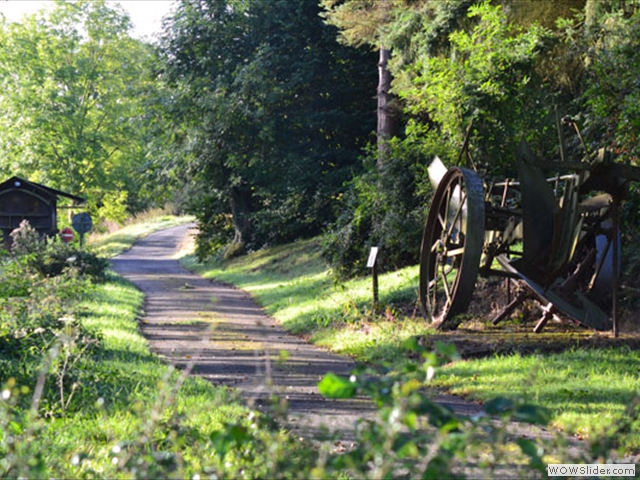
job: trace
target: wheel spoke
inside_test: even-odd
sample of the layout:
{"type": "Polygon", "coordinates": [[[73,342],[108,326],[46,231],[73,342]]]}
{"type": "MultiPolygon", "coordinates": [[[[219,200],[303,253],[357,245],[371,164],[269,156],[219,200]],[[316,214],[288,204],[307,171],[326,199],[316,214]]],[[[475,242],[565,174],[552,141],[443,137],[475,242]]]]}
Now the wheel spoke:
{"type": "Polygon", "coordinates": [[[458,231],[462,233],[462,218],[461,214],[463,210],[466,203],[466,193],[461,184],[458,185],[460,192],[460,202],[449,227],[446,235],[450,238],[453,233],[454,226],[459,222],[459,226],[458,231]]]}
{"type": "Polygon", "coordinates": [[[470,300],[480,261],[484,222],[484,195],[481,178],[474,172],[463,167],[454,167],[448,171],[441,181],[434,196],[424,232],[421,251],[420,288],[420,301],[424,312],[435,324],[447,329],[456,328],[457,324],[451,322],[455,316],[464,311],[470,300]]]}
{"type": "Polygon", "coordinates": [[[451,199],[452,193],[451,189],[448,189],[446,193],[444,205],[444,210],[440,211],[440,215],[444,215],[442,226],[443,231],[447,232],[448,224],[449,210],[451,199]]]}
{"type": "Polygon", "coordinates": [[[430,283],[430,287],[429,291],[431,295],[430,296],[430,303],[431,315],[435,314],[437,307],[437,300],[438,282],[438,278],[437,273],[433,279],[430,283]]]}
{"type": "Polygon", "coordinates": [[[447,250],[446,255],[448,257],[455,257],[460,256],[463,254],[464,250],[464,245],[459,247],[456,246],[456,248],[447,250]]]}
{"type": "Polygon", "coordinates": [[[447,303],[450,303],[451,301],[452,294],[450,285],[449,285],[447,276],[448,272],[445,271],[446,264],[442,264],[442,276],[441,274],[443,288],[446,296],[447,298],[447,303]]]}

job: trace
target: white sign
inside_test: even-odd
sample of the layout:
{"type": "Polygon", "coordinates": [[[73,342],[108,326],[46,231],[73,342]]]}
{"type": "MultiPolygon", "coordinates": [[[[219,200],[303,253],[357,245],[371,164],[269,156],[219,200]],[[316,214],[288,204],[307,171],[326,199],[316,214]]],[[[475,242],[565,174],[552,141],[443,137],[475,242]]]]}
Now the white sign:
{"type": "Polygon", "coordinates": [[[379,248],[377,247],[371,247],[371,248],[367,263],[367,268],[373,268],[375,265],[378,253],[379,248]]]}

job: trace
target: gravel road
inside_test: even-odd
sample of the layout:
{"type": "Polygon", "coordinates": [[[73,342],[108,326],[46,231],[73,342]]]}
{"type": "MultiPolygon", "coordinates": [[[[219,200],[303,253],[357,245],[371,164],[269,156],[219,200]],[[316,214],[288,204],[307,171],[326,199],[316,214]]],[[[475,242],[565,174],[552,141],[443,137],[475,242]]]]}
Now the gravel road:
{"type": "MultiPolygon", "coordinates": [[[[186,270],[174,257],[179,246],[188,236],[195,234],[194,225],[184,225],[156,232],[138,241],[131,249],[112,260],[114,270],[137,286],[146,296],[142,322],[142,333],[149,340],[152,350],[176,366],[192,365],[193,373],[215,384],[236,388],[250,406],[263,410],[274,394],[288,403],[288,425],[303,435],[316,435],[322,425],[345,441],[352,439],[353,426],[359,417],[373,415],[374,407],[364,399],[344,400],[326,399],[319,394],[315,385],[328,371],[347,376],[356,365],[349,359],[315,347],[286,332],[242,291],[229,285],[203,278],[186,270]],[[283,350],[287,352],[284,362],[283,350]]],[[[473,415],[482,411],[480,406],[452,396],[440,395],[438,399],[463,414],[473,415]]]]}

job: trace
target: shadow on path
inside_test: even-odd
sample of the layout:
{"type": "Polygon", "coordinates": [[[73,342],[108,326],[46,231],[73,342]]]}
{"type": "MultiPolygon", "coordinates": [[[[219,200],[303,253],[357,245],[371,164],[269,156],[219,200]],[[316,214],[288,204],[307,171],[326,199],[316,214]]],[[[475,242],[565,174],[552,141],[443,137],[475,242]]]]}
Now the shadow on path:
{"type": "Polygon", "coordinates": [[[138,241],[131,249],[112,260],[113,269],[138,287],[146,296],[141,328],[153,351],[178,367],[193,364],[193,373],[215,384],[236,388],[251,407],[264,409],[274,394],[287,400],[289,421],[300,433],[314,435],[322,424],[345,440],[351,439],[355,422],[364,415],[373,415],[374,407],[364,399],[342,400],[326,399],[317,392],[317,383],[329,371],[341,375],[348,375],[355,366],[351,360],[315,347],[286,332],[261,310],[245,292],[228,285],[205,279],[188,271],[173,257],[179,245],[187,235],[194,234],[193,225],[184,225],[156,232],[138,241]]]}
{"type": "MultiPolygon", "coordinates": [[[[326,373],[330,372],[347,376],[356,365],[349,359],[318,348],[286,332],[255,303],[248,294],[232,286],[203,278],[186,270],[174,256],[180,244],[190,235],[195,234],[194,225],[184,225],[159,231],[140,240],[129,250],[112,260],[113,269],[138,287],[146,295],[141,327],[143,335],[148,339],[152,350],[180,369],[191,364],[193,373],[215,384],[237,389],[249,406],[261,410],[266,408],[274,395],[287,401],[289,426],[301,435],[316,437],[324,426],[340,440],[352,442],[355,423],[362,417],[373,417],[376,409],[369,401],[360,398],[345,400],[326,399],[318,393],[317,384],[326,373]]],[[[457,414],[471,416],[480,414],[484,410],[480,405],[449,395],[433,395],[434,400],[453,409],[457,414]]],[[[549,436],[549,432],[529,426],[513,424],[512,434],[520,437],[549,436]]]]}

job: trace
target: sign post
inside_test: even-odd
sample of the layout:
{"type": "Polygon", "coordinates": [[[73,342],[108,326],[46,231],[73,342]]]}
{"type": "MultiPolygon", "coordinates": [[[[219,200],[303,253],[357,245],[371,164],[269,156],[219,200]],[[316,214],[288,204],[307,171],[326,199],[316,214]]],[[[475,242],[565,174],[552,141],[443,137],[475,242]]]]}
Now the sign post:
{"type": "Polygon", "coordinates": [[[72,224],[74,229],[80,236],[80,245],[82,248],[84,235],[92,229],[92,220],[90,215],[86,212],[82,212],[74,216],[72,220],[72,224]]]}
{"type": "Polygon", "coordinates": [[[72,241],[74,237],[74,233],[72,229],[68,227],[66,227],[60,232],[60,236],[62,240],[66,243],[68,243],[72,241]]]}
{"type": "Polygon", "coordinates": [[[377,258],[379,247],[371,247],[371,248],[367,263],[367,267],[372,269],[373,295],[372,307],[374,312],[377,306],[379,298],[378,295],[378,283],[377,262],[377,258]]]}

